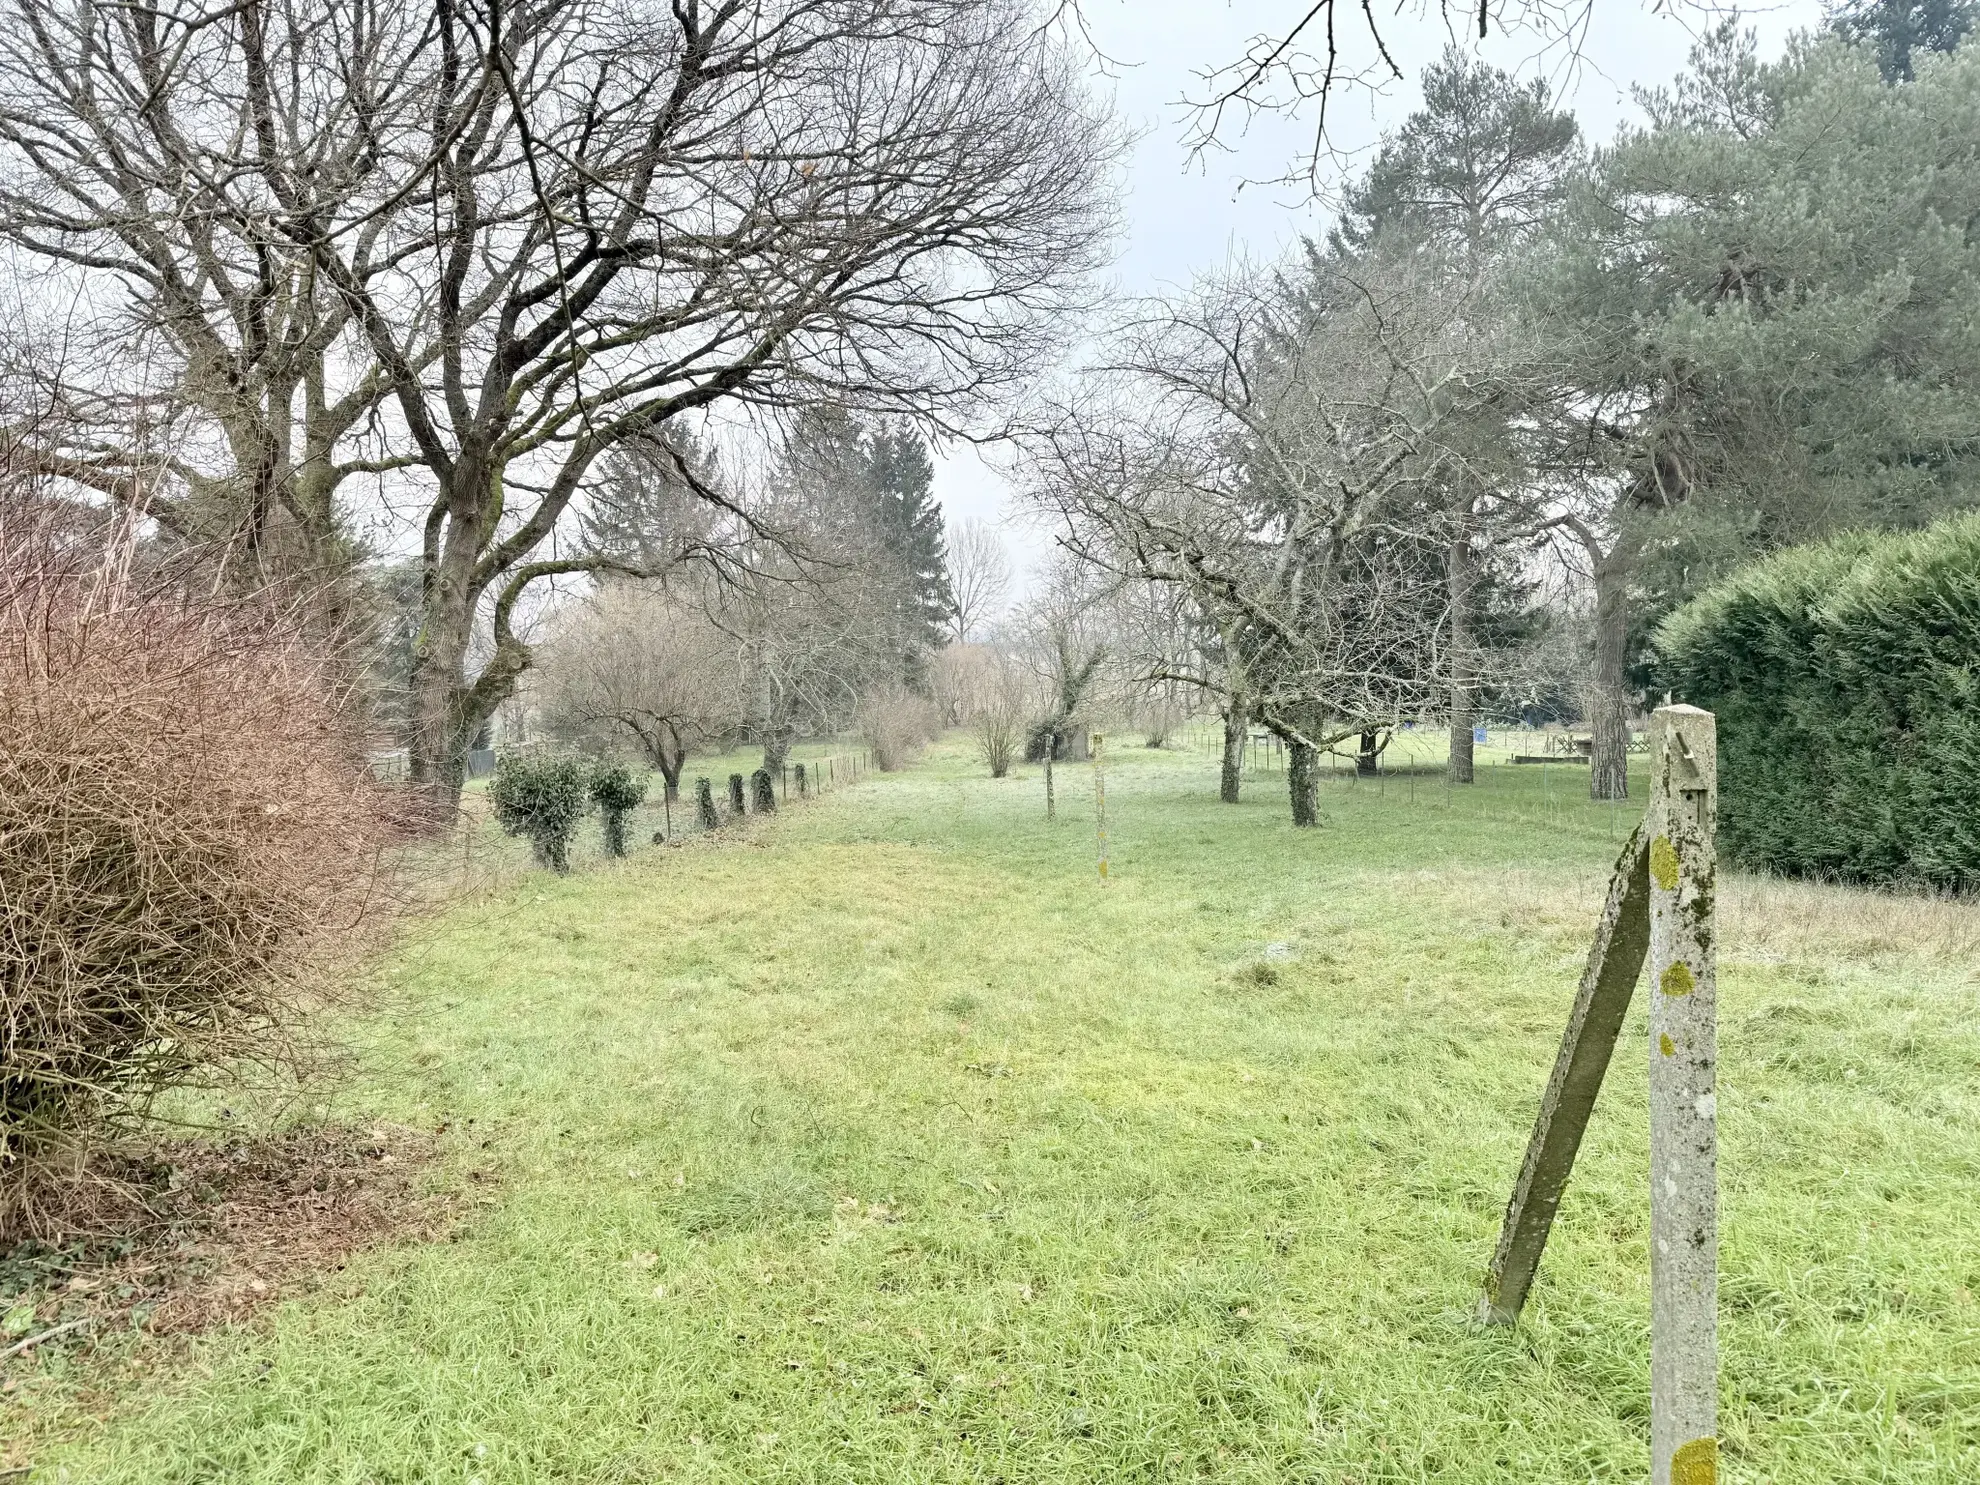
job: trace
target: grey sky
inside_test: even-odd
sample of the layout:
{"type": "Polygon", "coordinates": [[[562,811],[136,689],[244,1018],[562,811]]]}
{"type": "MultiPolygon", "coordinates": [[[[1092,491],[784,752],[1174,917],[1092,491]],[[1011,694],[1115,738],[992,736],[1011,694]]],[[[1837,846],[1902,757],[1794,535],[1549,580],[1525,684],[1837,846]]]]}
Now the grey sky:
{"type": "MultiPolygon", "coordinates": [[[[1110,83],[1120,113],[1142,137],[1126,170],[1125,241],[1110,278],[1118,292],[1131,296],[1158,292],[1237,258],[1270,259],[1324,226],[1327,212],[1291,188],[1245,183],[1278,178],[1311,142],[1311,119],[1259,118],[1243,134],[1230,130],[1227,152],[1190,159],[1183,140],[1187,121],[1178,100],[1202,92],[1197,74],[1205,67],[1240,57],[1252,35],[1295,18],[1309,6],[1296,0],[1085,0],[1085,11],[1100,49],[1119,64],[1110,83]]],[[[1695,29],[1707,20],[1693,7],[1676,18],[1653,13],[1643,0],[1595,0],[1591,26],[1578,65],[1558,53],[1539,55],[1533,38],[1462,39],[1463,44],[1499,66],[1548,78],[1581,119],[1584,135],[1598,143],[1640,116],[1629,94],[1632,86],[1665,84],[1683,67],[1695,29]]],[[[1379,97],[1356,93],[1334,103],[1329,128],[1339,146],[1363,152],[1419,104],[1415,77],[1443,48],[1447,37],[1435,19],[1416,19],[1408,3],[1386,37],[1408,79],[1379,97]]],[[[1036,568],[1050,547],[1047,539],[1024,523],[1003,477],[971,449],[956,449],[939,456],[936,491],[951,517],[991,519],[1002,524],[1021,572],[1036,568]]],[[[1778,56],[1790,32],[1821,24],[1820,0],[1789,0],[1744,13],[1742,23],[1758,31],[1762,56],[1778,56]]]]}

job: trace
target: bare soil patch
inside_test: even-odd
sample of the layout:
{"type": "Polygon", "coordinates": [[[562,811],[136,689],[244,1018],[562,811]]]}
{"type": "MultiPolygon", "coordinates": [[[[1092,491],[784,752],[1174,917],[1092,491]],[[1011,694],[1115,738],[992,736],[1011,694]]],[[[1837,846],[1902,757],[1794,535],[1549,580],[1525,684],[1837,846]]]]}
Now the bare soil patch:
{"type": "Polygon", "coordinates": [[[110,1229],[64,1242],[28,1242],[0,1255],[0,1303],[6,1334],[0,1337],[0,1371],[20,1374],[44,1347],[85,1345],[121,1330],[180,1335],[242,1320],[258,1308],[315,1286],[359,1252],[387,1242],[430,1239],[443,1232],[456,1205],[453,1197],[428,1191],[422,1178],[439,1145],[432,1134],[399,1126],[308,1128],[260,1138],[173,1141],[126,1158],[117,1174],[127,1196],[121,1221],[110,1229]]]}

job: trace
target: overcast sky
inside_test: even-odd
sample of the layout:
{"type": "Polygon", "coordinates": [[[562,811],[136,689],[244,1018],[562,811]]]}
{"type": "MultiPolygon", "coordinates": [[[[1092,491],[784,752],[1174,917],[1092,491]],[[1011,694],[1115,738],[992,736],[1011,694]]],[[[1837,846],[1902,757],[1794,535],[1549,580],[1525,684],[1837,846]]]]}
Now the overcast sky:
{"type": "MultiPolygon", "coordinates": [[[[1180,100],[1201,94],[1200,70],[1241,56],[1251,36],[1308,10],[1308,0],[1083,0],[1098,48],[1118,64],[1107,82],[1122,116],[1142,136],[1127,167],[1124,204],[1125,236],[1110,278],[1115,289],[1127,297],[1159,292],[1237,259],[1271,259],[1325,226],[1328,214],[1301,191],[1252,183],[1279,178],[1312,142],[1312,119],[1256,118],[1246,132],[1227,131],[1228,152],[1191,159],[1184,141],[1188,119],[1180,100]]],[[[1653,14],[1646,0],[1594,0],[1590,29],[1578,65],[1557,53],[1539,55],[1532,36],[1462,42],[1491,62],[1527,76],[1544,75],[1579,117],[1585,137],[1599,143],[1640,116],[1631,98],[1632,85],[1664,85],[1682,69],[1700,16],[1697,8],[1680,7],[1681,17],[1653,14]]],[[[1374,98],[1363,92],[1335,101],[1329,131],[1339,147],[1364,152],[1421,102],[1414,79],[1447,43],[1439,21],[1411,17],[1415,3],[1376,5],[1377,13],[1405,11],[1384,35],[1409,80],[1374,98]]],[[[952,518],[996,520],[1005,531],[1021,574],[1038,566],[1049,550],[1049,538],[1031,527],[1004,479],[972,449],[939,451],[936,492],[952,518]]],[[[1787,0],[1745,12],[1743,22],[1758,32],[1763,57],[1778,56],[1789,33],[1821,24],[1820,0],[1787,0]]]]}

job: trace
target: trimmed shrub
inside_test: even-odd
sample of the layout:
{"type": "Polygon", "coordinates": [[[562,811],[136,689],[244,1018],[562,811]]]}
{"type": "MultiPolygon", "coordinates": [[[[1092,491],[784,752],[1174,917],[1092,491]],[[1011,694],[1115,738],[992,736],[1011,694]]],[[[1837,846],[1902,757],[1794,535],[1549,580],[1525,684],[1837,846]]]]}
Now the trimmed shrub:
{"type": "Polygon", "coordinates": [[[647,791],[647,782],[634,776],[625,765],[601,765],[593,774],[589,789],[590,799],[600,808],[605,848],[608,855],[623,857],[626,853],[625,821],[629,813],[643,802],[647,791]]]}
{"type": "Polygon", "coordinates": [[[740,773],[732,773],[728,779],[728,795],[732,818],[741,818],[745,812],[745,797],[746,789],[745,776],[740,773]]]}
{"type": "Polygon", "coordinates": [[[1672,615],[1657,633],[1661,668],[1676,697],[1717,713],[1720,739],[1720,839],[1731,860],[1777,872],[1970,890],[1980,885],[1980,515],[1905,534],[1857,534],[1780,554],[1744,571],[1672,615]]]}
{"type": "Polygon", "coordinates": [[[774,782],[768,769],[760,768],[752,774],[752,807],[755,813],[762,814],[775,812],[777,804],[774,782]]]}
{"type": "Polygon", "coordinates": [[[505,751],[499,758],[487,792],[499,824],[508,835],[529,838],[536,864],[562,874],[569,872],[568,847],[577,825],[590,808],[589,773],[582,760],[566,755],[505,751]]]}
{"type": "Polygon", "coordinates": [[[363,928],[383,920],[388,796],[365,766],[359,720],[340,660],[303,635],[295,609],[271,597],[216,598],[211,578],[185,585],[138,564],[135,542],[64,531],[31,499],[0,499],[0,1242],[90,1222],[104,1147],[141,1124],[155,1099],[175,1087],[209,1084],[251,1068],[293,1069],[304,1050],[307,1012],[337,992],[363,928]]]}
{"type": "Polygon", "coordinates": [[[711,781],[705,777],[696,779],[696,798],[698,818],[701,828],[705,831],[711,831],[719,828],[720,822],[713,794],[711,781]]]}

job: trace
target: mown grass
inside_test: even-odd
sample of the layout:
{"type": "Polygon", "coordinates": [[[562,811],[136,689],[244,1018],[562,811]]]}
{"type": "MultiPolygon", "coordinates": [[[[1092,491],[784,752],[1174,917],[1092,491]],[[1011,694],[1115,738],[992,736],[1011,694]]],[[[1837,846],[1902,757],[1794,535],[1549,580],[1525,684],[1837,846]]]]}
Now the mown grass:
{"type": "MultiPolygon", "coordinates": [[[[1221,1481],[1635,1481],[1648,1473],[1644,1017],[1633,1015],[1522,1326],[1482,1330],[1471,1312],[1613,853],[1614,816],[1554,779],[1503,769],[1446,808],[1436,780],[1325,781],[1323,830],[1291,830],[1274,777],[1235,809],[1215,802],[1212,759],[1123,748],[1110,756],[1111,882],[1096,874],[1089,770],[1060,770],[1061,820],[1046,824],[1037,774],[991,783],[951,744],[920,768],[732,833],[558,878],[516,875],[417,932],[379,973],[387,1007],[355,1027],[363,1068],[329,1113],[446,1128],[449,1182],[480,1174],[491,1193],[453,1241],[372,1255],[320,1294],[192,1346],[164,1379],[133,1371],[158,1344],[136,1338],[48,1358],[8,1411],[48,1477],[82,1482],[1221,1481]]],[[[1980,1061],[1972,907],[1735,881],[1722,971],[1723,1476],[1734,1482],[1980,1480],[1980,1061]]]]}

